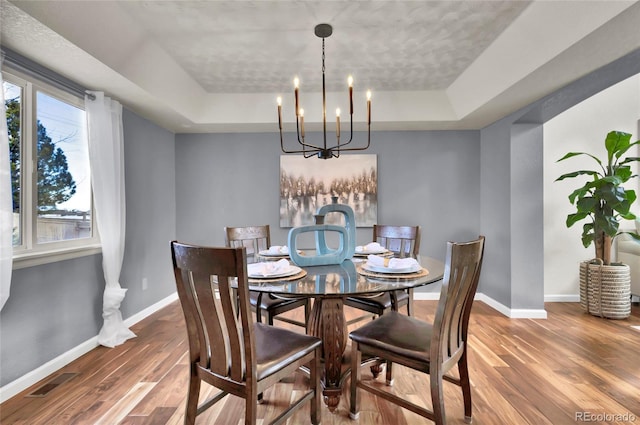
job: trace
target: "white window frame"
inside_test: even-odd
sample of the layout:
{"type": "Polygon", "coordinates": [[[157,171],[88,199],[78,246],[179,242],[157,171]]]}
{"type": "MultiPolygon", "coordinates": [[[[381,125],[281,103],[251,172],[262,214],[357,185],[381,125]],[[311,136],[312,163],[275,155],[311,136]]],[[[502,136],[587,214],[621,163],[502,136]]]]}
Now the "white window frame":
{"type": "Polygon", "coordinates": [[[86,238],[42,243],[38,243],[35,229],[37,229],[37,172],[36,168],[37,160],[37,116],[37,93],[40,92],[84,110],[84,99],[15,70],[5,68],[2,72],[2,80],[21,87],[24,95],[21,101],[21,161],[22,165],[21,200],[21,246],[13,246],[13,270],[101,253],[101,247],[95,219],[95,208],[92,197],[91,208],[91,221],[92,237],[86,238]]]}

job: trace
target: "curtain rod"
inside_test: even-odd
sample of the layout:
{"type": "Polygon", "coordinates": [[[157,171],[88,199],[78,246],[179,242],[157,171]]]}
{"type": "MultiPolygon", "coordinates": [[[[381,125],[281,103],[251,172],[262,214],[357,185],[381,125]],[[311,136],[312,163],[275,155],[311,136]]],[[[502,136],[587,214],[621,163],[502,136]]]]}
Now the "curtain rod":
{"type": "Polygon", "coordinates": [[[23,73],[27,75],[44,81],[66,92],[82,98],[86,95],[92,100],[95,100],[95,94],[89,93],[87,89],[75,82],[35,62],[4,46],[0,46],[0,52],[2,56],[2,63],[7,66],[23,73]]]}

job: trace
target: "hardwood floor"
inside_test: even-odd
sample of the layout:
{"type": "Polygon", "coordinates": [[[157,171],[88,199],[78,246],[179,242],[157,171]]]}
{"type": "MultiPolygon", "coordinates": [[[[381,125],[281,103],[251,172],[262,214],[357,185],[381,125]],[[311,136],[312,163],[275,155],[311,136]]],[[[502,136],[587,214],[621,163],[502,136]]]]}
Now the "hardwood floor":
{"type": "MultiPolygon", "coordinates": [[[[479,301],[473,307],[469,329],[469,356],[474,424],[506,424],[559,425],[585,422],[608,424],[640,424],[640,307],[632,306],[632,316],[625,320],[601,319],[582,312],[578,303],[547,303],[547,320],[509,319],[479,301]]],[[[114,349],[98,347],[31,388],[0,405],[0,423],[37,425],[98,424],[114,425],[181,424],[188,376],[186,335],[179,303],[175,302],[131,328],[139,336],[114,349]],[[57,377],[63,382],[42,397],[27,396],[57,377]]],[[[360,418],[358,422],[348,419],[348,389],[334,414],[323,409],[322,423],[326,425],[355,424],[429,424],[433,423],[363,392],[360,418]]],[[[306,376],[299,372],[264,393],[266,402],[259,407],[259,417],[268,422],[279,413],[279,404],[288,402],[293,392],[306,385],[306,376]]],[[[395,385],[389,389],[402,394],[413,401],[430,407],[428,377],[398,366],[394,369],[395,385]]],[[[234,425],[243,423],[243,400],[228,396],[196,420],[198,424],[234,425]]],[[[462,395],[456,386],[445,383],[445,405],[449,424],[463,424],[462,395]]],[[[415,301],[416,317],[432,321],[436,301],[415,301]]],[[[308,405],[287,422],[291,424],[308,424],[308,405]]],[[[385,387],[382,375],[378,379],[381,387],[385,387]]],[[[354,315],[354,311],[347,311],[347,319],[354,315]]],[[[279,321],[277,326],[289,326],[279,321]]],[[[366,369],[362,375],[371,376],[366,369]]]]}

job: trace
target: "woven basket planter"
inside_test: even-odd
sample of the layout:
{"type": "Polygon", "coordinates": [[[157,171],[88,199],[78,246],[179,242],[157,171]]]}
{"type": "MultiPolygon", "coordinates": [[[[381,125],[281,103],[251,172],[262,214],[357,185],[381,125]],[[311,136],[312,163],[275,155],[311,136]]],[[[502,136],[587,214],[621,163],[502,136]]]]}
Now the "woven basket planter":
{"type": "Polygon", "coordinates": [[[630,269],[628,265],[619,263],[614,263],[610,265],[603,265],[602,260],[596,259],[580,263],[580,304],[585,311],[593,315],[611,319],[623,319],[629,317],[631,308],[630,295],[630,269]]]}

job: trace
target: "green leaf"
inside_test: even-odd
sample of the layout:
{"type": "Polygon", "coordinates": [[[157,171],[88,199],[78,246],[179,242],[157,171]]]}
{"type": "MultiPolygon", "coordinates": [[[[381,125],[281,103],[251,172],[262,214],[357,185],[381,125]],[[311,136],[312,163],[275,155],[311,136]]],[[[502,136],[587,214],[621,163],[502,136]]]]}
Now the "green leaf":
{"type": "Polygon", "coordinates": [[[584,247],[587,248],[592,243],[594,239],[594,233],[588,234],[583,233],[582,236],[582,242],[584,247]]]}
{"type": "Polygon", "coordinates": [[[576,206],[579,212],[584,212],[588,213],[595,209],[598,204],[599,204],[598,200],[592,197],[584,197],[580,199],[577,201],[576,206]]]}
{"type": "MultiPolygon", "coordinates": [[[[636,201],[636,196],[635,191],[631,190],[625,191],[625,197],[624,201],[623,201],[618,204],[614,206],[615,211],[617,211],[623,218],[628,219],[632,205],[636,201]]],[[[632,217],[632,219],[636,217],[632,217]]]]}
{"type": "Polygon", "coordinates": [[[607,134],[605,141],[605,146],[607,150],[610,163],[614,155],[618,158],[628,149],[630,142],[631,138],[631,134],[617,131],[612,131],[607,134]]]}
{"type": "Polygon", "coordinates": [[[629,235],[635,240],[640,241],[640,235],[634,232],[622,232],[619,234],[625,234],[629,235]]]}
{"type": "Polygon", "coordinates": [[[583,152],[570,152],[555,162],[559,162],[570,158],[576,156],[582,155],[586,155],[592,158],[602,167],[602,163],[599,158],[598,158],[591,154],[583,152]]]}
{"type": "Polygon", "coordinates": [[[602,231],[611,237],[615,236],[618,230],[619,225],[617,221],[613,216],[609,215],[605,215],[599,214],[601,215],[596,216],[595,223],[596,228],[602,231]]]}
{"type": "Polygon", "coordinates": [[[630,166],[624,166],[620,165],[615,169],[614,174],[615,176],[620,178],[623,183],[630,179],[632,175],[633,174],[630,166]]]}
{"type": "Polygon", "coordinates": [[[581,170],[575,172],[564,174],[557,178],[555,181],[559,181],[563,180],[567,178],[571,178],[576,177],[580,175],[587,175],[596,176],[600,175],[598,172],[590,170],[581,170]]]}
{"type": "Polygon", "coordinates": [[[635,214],[631,213],[626,213],[628,214],[621,214],[621,217],[626,220],[635,220],[637,218],[635,214]]]}
{"type": "Polygon", "coordinates": [[[566,221],[566,226],[569,227],[573,226],[576,222],[580,221],[588,216],[588,214],[584,213],[576,213],[572,214],[568,214],[566,221]]]}
{"type": "MultiPolygon", "coordinates": [[[[619,164],[620,165],[626,164],[629,163],[636,162],[640,161],[640,157],[626,157],[626,158],[622,160],[619,164]]],[[[628,147],[634,146],[640,144],[640,141],[636,141],[638,142],[635,142],[631,145],[628,147]]]]}
{"type": "Polygon", "coordinates": [[[575,203],[576,199],[580,199],[590,192],[584,187],[577,189],[568,196],[569,201],[572,205],[575,203]]]}
{"type": "Polygon", "coordinates": [[[612,207],[625,200],[625,193],[622,187],[610,184],[605,184],[599,189],[598,194],[605,202],[609,203],[612,207]]]}
{"type": "Polygon", "coordinates": [[[600,185],[607,184],[615,185],[619,185],[623,183],[622,179],[619,176],[615,175],[609,175],[602,177],[598,182],[594,182],[594,184],[600,185]]]}
{"type": "Polygon", "coordinates": [[[631,204],[635,202],[637,198],[637,194],[636,194],[635,190],[631,189],[627,189],[629,190],[626,190],[626,198],[629,202],[631,204]]]}

